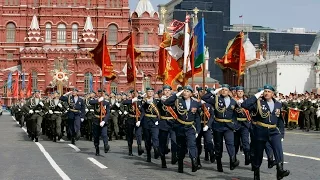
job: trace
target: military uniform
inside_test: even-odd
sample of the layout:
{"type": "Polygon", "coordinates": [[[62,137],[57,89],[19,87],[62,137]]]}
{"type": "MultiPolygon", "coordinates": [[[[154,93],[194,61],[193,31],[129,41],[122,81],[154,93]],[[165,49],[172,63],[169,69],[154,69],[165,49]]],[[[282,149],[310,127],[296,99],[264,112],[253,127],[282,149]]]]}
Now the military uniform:
{"type": "Polygon", "coordinates": [[[23,100],[22,100],[15,105],[15,109],[16,109],[14,114],[17,121],[19,122],[21,128],[22,127],[23,127],[25,123],[24,118],[25,120],[25,112],[23,112],[22,108],[24,104],[23,100]]]}
{"type": "MultiPolygon", "coordinates": [[[[57,138],[57,136],[59,141],[62,137],[61,132],[62,114],[65,110],[66,110],[62,104],[62,101],[58,98],[60,97],[56,97],[53,99],[49,100],[48,104],[49,108],[49,114],[51,114],[52,128],[53,141],[56,142],[57,138]]],[[[56,95],[59,95],[59,92],[55,92],[56,95]]]]}
{"type": "MultiPolygon", "coordinates": [[[[234,170],[239,164],[239,161],[235,158],[234,134],[233,130],[236,130],[235,123],[236,125],[236,113],[235,108],[237,104],[233,98],[229,96],[224,97],[221,95],[215,95],[219,89],[214,92],[209,92],[201,98],[206,102],[210,104],[214,107],[214,114],[215,116],[213,124],[214,140],[215,148],[215,152],[217,163],[217,168],[219,172],[223,172],[222,163],[221,161],[223,149],[223,137],[225,141],[230,160],[230,170],[234,170]]],[[[222,87],[229,91],[229,85],[223,83],[222,87]]]]}
{"type": "MultiPolygon", "coordinates": [[[[197,161],[198,154],[197,149],[196,142],[196,138],[200,132],[201,126],[200,121],[200,117],[198,109],[199,109],[199,103],[191,98],[191,95],[187,100],[183,98],[179,98],[179,97],[183,91],[179,92],[180,93],[175,94],[170,97],[162,104],[173,107],[175,113],[177,117],[176,122],[173,126],[173,128],[176,134],[177,147],[178,159],[178,172],[183,174],[183,159],[185,158],[186,150],[188,149],[192,164],[192,172],[196,172],[198,170],[197,161]]],[[[193,93],[193,87],[188,86],[184,87],[187,94],[193,93]]]]}
{"type": "Polygon", "coordinates": [[[304,129],[307,131],[309,131],[310,127],[310,122],[311,108],[312,104],[310,99],[306,98],[301,104],[302,110],[303,110],[304,120],[303,119],[304,129]]]}
{"type": "MultiPolygon", "coordinates": [[[[119,126],[118,122],[119,116],[120,104],[116,98],[117,97],[113,97],[109,99],[109,102],[111,107],[111,111],[110,118],[111,118],[113,127],[110,128],[114,130],[113,131],[116,139],[117,140],[119,136],[119,126]]],[[[113,134],[113,133],[111,134],[112,136],[113,134]]]]}
{"type": "MultiPolygon", "coordinates": [[[[277,166],[277,179],[281,179],[286,176],[288,176],[290,172],[283,169],[283,153],[281,140],[284,136],[284,123],[283,119],[281,115],[281,110],[282,106],[279,102],[274,99],[270,101],[266,101],[265,98],[257,99],[262,95],[263,91],[261,91],[254,96],[250,97],[241,104],[242,107],[248,110],[254,112],[258,112],[252,122],[252,134],[254,145],[254,158],[252,162],[254,170],[254,180],[260,180],[260,167],[262,162],[263,156],[263,152],[266,146],[266,142],[270,143],[274,153],[277,166]]],[[[269,85],[264,85],[265,92],[270,93],[269,91],[274,91],[273,87],[269,85]]]]}
{"type": "Polygon", "coordinates": [[[94,106],[89,103],[90,100],[94,98],[93,97],[95,94],[95,92],[91,92],[91,94],[84,100],[85,102],[85,110],[86,114],[85,117],[85,121],[86,137],[89,141],[92,141],[92,125],[94,117],[94,106]]]}

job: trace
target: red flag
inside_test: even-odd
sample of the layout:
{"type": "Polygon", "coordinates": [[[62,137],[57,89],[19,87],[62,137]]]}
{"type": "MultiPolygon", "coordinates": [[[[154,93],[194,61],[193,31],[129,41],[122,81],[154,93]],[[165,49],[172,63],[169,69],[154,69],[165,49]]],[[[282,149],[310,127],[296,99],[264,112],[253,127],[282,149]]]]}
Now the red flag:
{"type": "Polygon", "coordinates": [[[289,108],[288,118],[288,122],[293,122],[298,123],[300,112],[300,110],[296,108],[295,109],[293,108],[289,108]]]}
{"type": "Polygon", "coordinates": [[[215,61],[222,69],[229,68],[234,71],[238,72],[239,75],[242,75],[244,73],[245,65],[245,54],[243,46],[243,41],[244,33],[242,32],[240,32],[234,39],[229,42],[227,47],[226,52],[222,59],[217,58],[215,61]]]}
{"type": "Polygon", "coordinates": [[[18,98],[19,92],[19,75],[18,70],[14,78],[13,91],[13,96],[14,98],[18,98]]]}
{"type": "Polygon", "coordinates": [[[32,75],[33,74],[29,73],[27,87],[26,92],[26,96],[29,97],[31,96],[32,92],[32,75]]]}
{"type": "Polygon", "coordinates": [[[24,90],[20,90],[20,99],[23,99],[25,94],[24,95],[24,90]]]}
{"type": "MultiPolygon", "coordinates": [[[[166,79],[166,66],[168,55],[168,54],[167,50],[163,47],[160,46],[159,53],[159,58],[158,77],[162,79],[166,79]]],[[[163,33],[162,41],[163,43],[166,39],[170,39],[170,37],[168,33],[166,32],[163,33]]]]}
{"type": "Polygon", "coordinates": [[[111,62],[110,56],[108,50],[108,48],[106,44],[106,36],[107,35],[103,34],[102,38],[96,47],[96,48],[91,51],[90,50],[90,54],[95,63],[101,68],[102,72],[102,76],[106,77],[107,80],[114,80],[116,77],[113,67],[113,65],[111,62]]]}
{"type": "Polygon", "coordinates": [[[127,50],[126,52],[127,68],[127,79],[128,83],[134,82],[135,81],[136,73],[135,56],[135,51],[133,41],[134,43],[133,37],[134,37],[132,33],[131,32],[131,36],[128,42],[127,50]]]}

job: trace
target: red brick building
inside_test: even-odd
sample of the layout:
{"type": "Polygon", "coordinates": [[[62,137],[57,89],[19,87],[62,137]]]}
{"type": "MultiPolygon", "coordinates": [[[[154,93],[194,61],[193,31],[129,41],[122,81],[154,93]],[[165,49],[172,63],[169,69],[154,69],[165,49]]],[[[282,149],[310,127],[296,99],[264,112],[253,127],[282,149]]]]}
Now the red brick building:
{"type": "MultiPolygon", "coordinates": [[[[117,78],[112,82],[110,82],[112,90],[117,92],[129,90],[132,86],[128,85],[126,79],[126,73],[124,70],[126,66],[126,50],[127,42],[123,42],[116,47],[112,46],[126,37],[131,29],[128,20],[130,16],[132,20],[132,29],[135,34],[137,48],[142,51],[142,57],[138,59],[137,68],[137,88],[140,90],[148,86],[152,86],[158,89],[162,86],[161,81],[157,81],[158,47],[160,38],[158,34],[159,16],[148,0],[140,1],[135,11],[131,14],[128,4],[128,0],[107,0],[103,1],[79,0],[68,1],[64,0],[22,0],[18,1],[4,0],[0,0],[0,69],[4,69],[21,64],[22,70],[26,75],[26,85],[28,77],[31,75],[33,80],[33,89],[39,89],[43,93],[51,91],[55,84],[52,83],[53,77],[51,72],[55,69],[61,68],[70,72],[69,80],[64,84],[64,88],[71,88],[76,87],[83,92],[89,92],[89,82],[90,76],[96,77],[100,74],[99,69],[93,62],[88,54],[88,50],[94,48],[104,32],[107,34],[110,56],[117,74],[117,78]]],[[[11,98],[7,96],[8,91],[5,85],[8,77],[9,71],[0,71],[0,94],[6,101],[11,98]]]]}

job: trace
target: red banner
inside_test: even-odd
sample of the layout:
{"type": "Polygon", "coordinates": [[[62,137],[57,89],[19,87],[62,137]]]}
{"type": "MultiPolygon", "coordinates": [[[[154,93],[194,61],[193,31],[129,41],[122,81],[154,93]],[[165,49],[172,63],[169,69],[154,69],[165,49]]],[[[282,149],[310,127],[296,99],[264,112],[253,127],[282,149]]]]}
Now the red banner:
{"type": "Polygon", "coordinates": [[[300,114],[300,110],[296,108],[295,109],[291,108],[289,108],[288,118],[288,122],[293,122],[298,123],[299,116],[300,114]]]}
{"type": "Polygon", "coordinates": [[[106,35],[104,34],[102,38],[96,47],[96,48],[91,51],[90,50],[90,54],[95,63],[96,64],[101,68],[102,72],[102,76],[106,77],[107,80],[112,80],[116,78],[115,71],[114,73],[113,65],[111,62],[111,61],[107,45],[106,44],[106,35]]]}
{"type": "Polygon", "coordinates": [[[28,78],[28,80],[26,92],[26,96],[27,98],[31,96],[32,92],[32,73],[29,73],[28,78]]]}
{"type": "Polygon", "coordinates": [[[132,33],[131,32],[131,36],[128,42],[127,50],[126,52],[127,68],[127,79],[128,83],[131,83],[135,81],[136,73],[135,56],[135,51],[133,41],[134,43],[133,37],[134,37],[132,33]]]}
{"type": "MultiPolygon", "coordinates": [[[[168,57],[168,53],[166,49],[165,48],[160,46],[159,53],[159,57],[158,76],[159,78],[164,80],[166,75],[166,62],[168,57]]],[[[170,39],[169,33],[165,32],[163,33],[162,42],[166,40],[166,39],[170,39]]]]}
{"type": "Polygon", "coordinates": [[[17,70],[15,77],[14,77],[13,92],[13,98],[18,98],[19,94],[19,74],[17,70]]]}

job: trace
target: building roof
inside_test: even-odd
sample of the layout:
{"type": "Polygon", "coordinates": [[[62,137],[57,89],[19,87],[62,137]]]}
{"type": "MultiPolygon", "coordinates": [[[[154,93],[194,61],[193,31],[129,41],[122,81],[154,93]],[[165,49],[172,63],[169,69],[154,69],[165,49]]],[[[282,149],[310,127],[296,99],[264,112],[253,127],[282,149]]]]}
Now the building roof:
{"type": "Polygon", "coordinates": [[[256,59],[256,49],[254,45],[252,44],[249,38],[248,34],[247,34],[244,39],[243,45],[245,53],[245,57],[246,61],[248,61],[256,59]]]}
{"type": "Polygon", "coordinates": [[[156,12],[153,7],[150,1],[148,0],[140,0],[138,3],[136,8],[135,11],[138,15],[138,17],[141,17],[142,14],[146,12],[149,13],[150,16],[153,17],[153,14],[156,12]]]}
{"type": "Polygon", "coordinates": [[[319,53],[320,47],[320,32],[318,32],[316,36],[315,40],[312,45],[310,49],[309,53],[314,53],[320,55],[319,53]]]}
{"type": "Polygon", "coordinates": [[[90,16],[87,16],[84,28],[85,31],[93,31],[93,27],[92,23],[91,18],[90,16]]]}
{"type": "Polygon", "coordinates": [[[36,15],[33,15],[32,21],[30,26],[30,30],[40,30],[38,20],[36,15]]]}
{"type": "MultiPolygon", "coordinates": [[[[206,77],[205,80],[206,83],[219,83],[219,81],[210,77],[206,77]]],[[[193,80],[194,80],[194,83],[198,83],[199,85],[199,83],[203,83],[203,77],[199,77],[195,76],[193,80]]],[[[188,78],[188,83],[191,83],[192,82],[192,78],[190,78],[189,80],[188,78]]]]}

